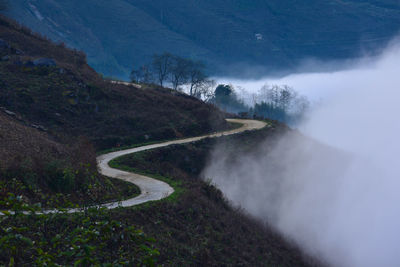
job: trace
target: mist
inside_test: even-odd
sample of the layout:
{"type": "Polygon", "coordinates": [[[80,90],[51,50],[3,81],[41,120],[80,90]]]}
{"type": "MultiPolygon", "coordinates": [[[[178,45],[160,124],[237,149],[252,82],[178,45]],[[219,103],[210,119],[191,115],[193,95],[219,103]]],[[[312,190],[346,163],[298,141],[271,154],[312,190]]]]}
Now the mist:
{"type": "MultiPolygon", "coordinates": [[[[376,64],[381,61],[382,55],[378,57],[375,55],[364,55],[366,57],[354,59],[323,62],[313,59],[307,59],[301,62],[292,74],[287,73],[263,76],[259,76],[259,78],[249,79],[237,79],[230,77],[214,77],[218,84],[231,84],[239,88],[243,88],[249,93],[256,93],[264,84],[273,85],[286,85],[293,88],[298,92],[306,96],[313,101],[318,101],[330,97],[332,93],[336,92],[343,83],[340,79],[343,77],[351,77],[353,72],[367,72],[372,69],[376,69],[376,64]],[[324,83],[323,80],[328,80],[330,83],[324,83]]],[[[393,47],[394,41],[388,46],[393,47]]],[[[387,53],[387,50],[381,54],[387,53]]]]}
{"type": "Polygon", "coordinates": [[[327,73],[297,74],[286,78],[292,87],[315,98],[323,98],[322,104],[314,108],[306,120],[299,127],[301,133],[292,130],[283,135],[277,140],[266,140],[253,151],[240,156],[239,160],[232,161],[232,156],[224,145],[217,146],[213,152],[203,176],[213,181],[233,204],[241,207],[251,215],[267,223],[281,233],[290,241],[294,242],[305,252],[332,266],[400,266],[400,164],[399,160],[400,138],[400,47],[397,39],[374,61],[366,59],[354,63],[352,69],[327,73]]]}

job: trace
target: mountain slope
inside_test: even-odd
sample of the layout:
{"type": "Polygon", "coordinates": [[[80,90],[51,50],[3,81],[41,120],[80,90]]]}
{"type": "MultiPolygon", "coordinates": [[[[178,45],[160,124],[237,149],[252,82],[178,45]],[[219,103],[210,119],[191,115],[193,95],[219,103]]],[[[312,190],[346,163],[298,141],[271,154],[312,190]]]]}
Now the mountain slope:
{"type": "MultiPolygon", "coordinates": [[[[217,189],[194,177],[189,178],[177,168],[171,168],[173,185],[177,188],[176,197],[134,208],[118,209],[110,211],[90,208],[81,213],[70,214],[62,211],[58,214],[36,216],[21,212],[54,208],[83,207],[89,205],[122,200],[138,194],[137,188],[99,175],[96,167],[95,152],[88,139],[92,141],[100,148],[108,148],[116,144],[132,144],[136,142],[196,135],[226,127],[223,123],[224,115],[213,107],[191,97],[163,88],[137,88],[113,84],[104,80],[86,64],[84,54],[50,42],[12,21],[0,16],[0,210],[13,210],[14,214],[4,212],[0,222],[0,265],[20,266],[69,265],[87,266],[91,265],[154,266],[158,263],[168,266],[183,265],[255,265],[266,264],[286,266],[313,266],[296,248],[284,241],[275,233],[230,207],[217,189]]],[[[185,155],[178,162],[187,161],[185,155]]]]}
{"type": "Polygon", "coordinates": [[[26,120],[45,129],[51,134],[64,141],[80,135],[88,137],[95,144],[98,149],[104,149],[119,145],[127,145],[158,140],[172,139],[178,137],[202,134],[212,130],[216,127],[226,127],[223,114],[214,107],[196,99],[164,88],[144,87],[140,89],[118,84],[113,84],[105,80],[86,64],[85,55],[80,52],[67,49],[62,45],[56,45],[32,33],[28,30],[4,18],[0,18],[0,87],[0,106],[19,114],[26,120]],[[37,60],[44,60],[46,65],[35,65],[37,60]]]}
{"type": "Polygon", "coordinates": [[[8,198],[8,189],[23,196],[30,203],[40,203],[46,206],[54,205],[53,197],[59,198],[58,203],[65,207],[70,202],[88,204],[120,199],[120,194],[131,197],[137,188],[121,183],[114,183],[97,174],[95,149],[100,150],[168,139],[199,135],[228,127],[224,119],[224,114],[214,107],[196,99],[165,88],[149,87],[136,88],[106,81],[87,64],[85,54],[76,50],[67,49],[63,44],[55,44],[13,21],[0,15],[0,188],[0,208],[4,208],[3,197],[8,198]]]}
{"type": "Polygon", "coordinates": [[[8,13],[12,17],[55,40],[64,41],[69,45],[84,50],[88,55],[89,63],[96,69],[106,74],[126,77],[133,65],[138,66],[148,62],[153,53],[167,51],[187,57],[204,59],[209,65],[214,74],[226,73],[234,70],[233,66],[244,65],[259,65],[274,69],[294,67],[301,59],[312,57],[323,59],[339,59],[357,56],[361,50],[368,51],[381,47],[391,39],[400,30],[400,4],[399,0],[369,1],[351,0],[344,1],[332,0],[313,0],[306,3],[297,0],[283,1],[207,0],[202,1],[190,0],[167,1],[163,0],[148,1],[144,0],[118,0],[110,2],[103,0],[70,1],[50,0],[37,1],[29,0],[12,0],[8,13]]]}
{"type": "MultiPolygon", "coordinates": [[[[203,182],[201,173],[208,164],[209,157],[213,152],[216,146],[222,145],[229,153],[228,163],[235,164],[236,160],[240,161],[241,155],[251,152],[263,142],[272,147],[282,135],[290,133],[288,127],[270,122],[272,127],[214,139],[210,138],[197,142],[181,145],[175,145],[141,152],[124,156],[116,159],[112,164],[126,170],[143,172],[147,175],[151,174],[157,177],[169,177],[173,181],[179,183],[184,190],[177,202],[162,202],[157,205],[131,212],[127,211],[126,216],[144,227],[145,231],[156,238],[156,245],[160,251],[160,264],[168,266],[325,266],[316,259],[307,257],[300,252],[291,244],[282,239],[270,226],[264,225],[241,213],[240,209],[232,208],[219,190],[209,182],[203,182]],[[172,258],[167,255],[178,255],[172,258]]],[[[246,174],[241,178],[246,180],[246,174]]],[[[247,188],[242,187],[244,193],[247,188]]]]}
{"type": "Polygon", "coordinates": [[[0,117],[0,169],[7,168],[20,162],[33,160],[39,158],[39,153],[42,159],[46,161],[52,158],[67,157],[69,151],[65,147],[51,139],[44,133],[31,127],[21,124],[11,116],[7,115],[6,111],[0,110],[0,117]]]}

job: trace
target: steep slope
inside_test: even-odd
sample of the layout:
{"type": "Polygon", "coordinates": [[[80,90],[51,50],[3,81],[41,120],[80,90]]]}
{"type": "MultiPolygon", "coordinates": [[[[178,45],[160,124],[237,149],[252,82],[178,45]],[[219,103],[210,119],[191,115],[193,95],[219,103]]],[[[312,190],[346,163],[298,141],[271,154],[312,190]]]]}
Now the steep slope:
{"type": "Polygon", "coordinates": [[[13,208],[11,201],[16,195],[25,203],[39,203],[43,206],[52,207],[59,205],[63,208],[78,204],[87,204],[118,200],[135,195],[139,193],[137,186],[104,177],[97,174],[94,149],[84,140],[80,139],[73,145],[66,145],[58,142],[46,133],[38,129],[33,125],[23,121],[19,115],[2,108],[0,112],[0,209],[8,209],[13,208]]]}
{"type": "Polygon", "coordinates": [[[63,45],[57,45],[31,33],[28,29],[23,28],[4,18],[0,18],[0,55],[1,59],[0,64],[0,105],[12,111],[20,114],[24,119],[37,125],[59,139],[65,141],[72,137],[83,135],[93,141],[98,149],[103,149],[118,145],[124,145],[200,134],[213,130],[214,126],[222,127],[226,126],[222,113],[215,108],[196,99],[167,89],[159,88],[138,88],[107,82],[91,68],[86,63],[85,55],[78,51],[66,49],[63,45]]]}
{"type": "MultiPolygon", "coordinates": [[[[235,135],[204,139],[198,142],[180,145],[175,145],[141,152],[124,156],[116,159],[112,164],[131,171],[141,172],[159,177],[167,177],[181,188],[182,193],[177,202],[163,202],[140,210],[127,211],[126,217],[139,224],[144,226],[145,231],[156,238],[156,246],[160,252],[160,263],[169,266],[324,266],[321,262],[306,257],[291,244],[278,235],[275,230],[248,217],[239,210],[231,207],[220,191],[208,182],[203,182],[201,173],[207,165],[209,157],[217,145],[223,145],[230,155],[228,161],[233,164],[244,154],[250,153],[263,142],[267,142],[271,147],[283,135],[291,132],[287,127],[270,122],[271,127],[256,131],[250,131],[235,135]]],[[[242,179],[246,180],[246,175],[242,175],[242,179]]],[[[246,193],[246,186],[242,189],[246,193]]]]}
{"type": "Polygon", "coordinates": [[[44,133],[32,127],[19,123],[18,120],[14,119],[15,114],[8,115],[6,110],[0,110],[0,169],[8,168],[14,165],[20,164],[23,161],[33,161],[40,158],[45,161],[50,159],[66,157],[69,151],[62,145],[52,140],[44,133]]]}
{"type": "MultiPolygon", "coordinates": [[[[234,70],[232,66],[260,65],[273,70],[293,67],[302,59],[312,57],[323,59],[339,59],[357,56],[361,51],[373,51],[388,42],[400,30],[400,2],[396,0],[374,1],[349,0],[345,1],[327,0],[322,1],[314,0],[306,3],[296,0],[284,1],[206,0],[202,1],[190,0],[167,1],[163,0],[148,1],[142,0],[119,0],[111,2],[102,0],[70,1],[51,1],[13,0],[10,4],[9,14],[19,21],[46,35],[55,40],[63,41],[88,53],[90,65],[107,75],[127,76],[129,69],[148,62],[153,53],[167,51],[187,57],[199,58],[207,61],[213,73],[226,73],[234,70]]],[[[242,68],[237,74],[243,74],[242,68]]]]}

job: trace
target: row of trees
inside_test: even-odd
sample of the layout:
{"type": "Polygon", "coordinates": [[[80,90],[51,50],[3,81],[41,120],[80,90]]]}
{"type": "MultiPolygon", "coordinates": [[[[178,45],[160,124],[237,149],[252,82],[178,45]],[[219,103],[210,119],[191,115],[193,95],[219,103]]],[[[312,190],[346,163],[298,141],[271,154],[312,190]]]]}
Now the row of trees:
{"type": "Polygon", "coordinates": [[[299,113],[303,113],[309,108],[310,104],[308,100],[305,96],[301,95],[290,87],[286,85],[281,86],[275,85],[264,85],[255,96],[255,102],[259,104],[265,103],[270,105],[273,108],[278,108],[283,110],[290,114],[299,113]]]}
{"type": "Polygon", "coordinates": [[[290,87],[285,85],[281,86],[275,85],[265,85],[256,93],[249,94],[249,93],[241,87],[238,91],[231,85],[218,85],[210,101],[224,110],[231,113],[241,113],[248,117],[253,117],[253,116],[273,119],[287,123],[291,125],[296,125],[303,117],[309,108],[310,104],[307,98],[299,94],[290,87]]]}
{"type": "Polygon", "coordinates": [[[192,96],[204,99],[208,99],[210,96],[210,88],[214,86],[215,82],[209,79],[205,70],[205,65],[203,62],[195,60],[183,58],[169,53],[165,53],[161,54],[154,54],[151,64],[143,66],[137,69],[133,69],[130,76],[131,81],[137,83],[156,83],[163,87],[167,84],[171,85],[173,89],[178,90],[184,86],[188,88],[188,93],[192,96]]]}
{"type": "Polygon", "coordinates": [[[184,90],[190,95],[216,105],[226,112],[247,114],[247,116],[253,116],[269,118],[288,123],[293,125],[302,118],[309,107],[309,101],[305,97],[300,95],[289,86],[265,85],[256,93],[249,94],[244,88],[236,88],[231,85],[222,84],[218,85],[206,75],[205,66],[201,61],[183,58],[169,53],[154,54],[150,65],[145,65],[137,69],[133,69],[130,76],[132,82],[137,83],[155,83],[161,86],[170,86],[176,90],[184,90]]]}

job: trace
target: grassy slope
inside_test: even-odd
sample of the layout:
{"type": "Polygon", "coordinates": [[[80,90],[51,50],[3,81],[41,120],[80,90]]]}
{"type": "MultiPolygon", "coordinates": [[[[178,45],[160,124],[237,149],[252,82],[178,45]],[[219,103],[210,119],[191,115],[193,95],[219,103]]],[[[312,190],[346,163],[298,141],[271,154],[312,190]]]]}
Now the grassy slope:
{"type": "MultiPolygon", "coordinates": [[[[43,21],[37,18],[26,0],[13,0],[9,12],[13,17],[56,40],[62,40],[73,46],[85,50],[89,55],[89,61],[96,69],[109,75],[117,75],[126,74],[133,65],[137,66],[148,61],[150,56],[156,52],[169,51],[187,57],[201,58],[207,61],[215,71],[217,66],[226,68],[228,64],[245,62],[251,65],[262,65],[272,67],[290,67],[304,57],[316,57],[324,59],[334,59],[345,58],[356,55],[359,51],[383,46],[399,30],[400,16],[400,6],[398,0],[370,1],[322,1],[316,0],[306,3],[296,0],[285,1],[243,0],[228,1],[224,0],[212,1],[180,0],[174,1],[118,0],[111,3],[105,0],[69,1],[49,1],[32,2],[43,16],[43,21]],[[254,33],[261,33],[264,37],[262,41],[256,41],[254,33]]],[[[244,74],[242,70],[237,74],[244,74]]]]}
{"type": "Polygon", "coordinates": [[[248,132],[235,136],[204,140],[192,144],[172,146],[165,148],[148,151],[122,157],[114,161],[113,165],[125,169],[145,172],[160,176],[169,177],[180,189],[180,194],[172,200],[124,211],[122,215],[130,218],[137,224],[143,225],[145,232],[156,238],[155,246],[160,252],[160,262],[172,266],[185,266],[189,265],[206,266],[216,265],[237,266],[316,266],[320,264],[305,257],[294,247],[286,242],[272,230],[259,224],[254,220],[243,215],[240,210],[233,209],[216,188],[200,179],[199,175],[206,165],[208,157],[217,142],[226,142],[233,151],[239,153],[250,151],[267,138],[272,146],[275,139],[288,130],[281,125],[274,128],[252,132],[248,132]]]}

